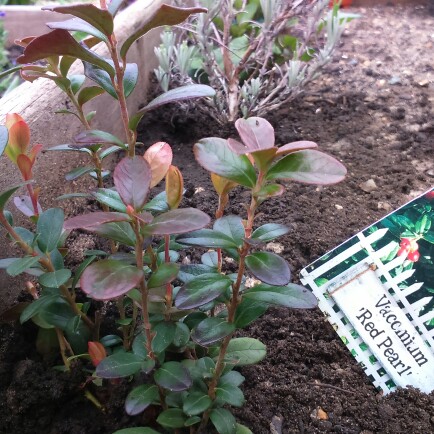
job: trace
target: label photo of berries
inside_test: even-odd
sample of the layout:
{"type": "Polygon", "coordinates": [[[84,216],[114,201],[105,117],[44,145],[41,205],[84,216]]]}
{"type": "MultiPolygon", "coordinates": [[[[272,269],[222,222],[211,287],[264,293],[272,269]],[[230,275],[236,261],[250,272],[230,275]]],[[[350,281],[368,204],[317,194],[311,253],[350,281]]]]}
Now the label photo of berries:
{"type": "Polygon", "coordinates": [[[374,385],[387,394],[397,387],[414,386],[428,393],[434,390],[434,376],[431,372],[434,358],[434,188],[398,209],[354,236],[301,271],[301,282],[311,289],[319,301],[319,306],[352,354],[362,366],[374,385]]]}

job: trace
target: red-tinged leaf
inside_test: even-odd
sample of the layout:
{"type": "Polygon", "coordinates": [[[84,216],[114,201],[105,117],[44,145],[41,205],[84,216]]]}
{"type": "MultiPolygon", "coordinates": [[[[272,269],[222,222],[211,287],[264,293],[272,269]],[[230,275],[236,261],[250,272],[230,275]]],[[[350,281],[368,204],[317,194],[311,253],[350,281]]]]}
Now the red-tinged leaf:
{"type": "Polygon", "coordinates": [[[17,159],[20,154],[26,154],[30,141],[30,131],[28,126],[24,120],[21,120],[17,122],[13,122],[9,127],[7,119],[6,125],[9,131],[9,140],[5,150],[6,155],[9,157],[12,162],[17,163],[17,159]]]}
{"type": "Polygon", "coordinates": [[[194,145],[194,151],[195,157],[199,164],[207,170],[231,181],[238,183],[247,187],[254,187],[256,183],[256,172],[254,167],[249,160],[246,155],[238,155],[231,150],[228,145],[226,140],[214,137],[204,138],[194,145]]]}
{"type": "MultiPolygon", "coordinates": [[[[78,134],[74,137],[74,141],[76,145],[81,147],[96,144],[111,144],[119,146],[124,148],[124,143],[118,138],[112,134],[104,131],[98,130],[87,130],[78,134]]],[[[69,145],[75,147],[75,145],[69,145]]]]}
{"type": "Polygon", "coordinates": [[[158,184],[165,176],[172,162],[173,155],[172,150],[169,144],[164,142],[157,142],[147,149],[143,157],[147,162],[151,168],[152,176],[150,187],[151,189],[158,184]]]}
{"type": "Polygon", "coordinates": [[[89,341],[88,344],[88,352],[91,359],[93,365],[96,367],[107,355],[105,348],[100,342],[89,341]]]}
{"type": "Polygon", "coordinates": [[[200,210],[192,208],[185,208],[181,209],[175,209],[159,215],[146,228],[147,233],[157,235],[168,235],[185,233],[197,230],[207,226],[210,222],[210,217],[200,210]]]}
{"type": "MultiPolygon", "coordinates": [[[[30,197],[28,196],[16,196],[18,197],[14,197],[13,201],[18,210],[22,212],[25,216],[30,217],[34,216],[35,214],[32,201],[30,197]]],[[[38,210],[38,214],[42,213],[42,211],[43,211],[41,206],[38,201],[37,206],[38,210]]]]}
{"type": "Polygon", "coordinates": [[[150,187],[150,184],[152,177],[151,169],[148,163],[140,156],[136,156],[132,158],[128,157],[123,159],[116,167],[113,175],[115,187],[125,205],[130,205],[137,211],[142,209],[146,202],[150,187]]]}
{"type": "Polygon", "coordinates": [[[93,299],[100,300],[107,300],[119,297],[138,285],[143,276],[143,271],[134,266],[128,265],[116,260],[101,260],[101,261],[91,264],[83,273],[80,279],[80,288],[93,299]]]}
{"type": "Polygon", "coordinates": [[[122,45],[120,53],[122,58],[125,58],[128,51],[132,44],[138,39],[154,28],[162,26],[172,26],[180,23],[187,19],[191,14],[207,12],[207,9],[198,7],[194,8],[179,8],[163,4],[149,19],[149,20],[142,23],[140,28],[133,33],[122,45]]]}
{"type": "Polygon", "coordinates": [[[64,230],[83,229],[90,229],[94,227],[105,223],[114,222],[129,221],[130,219],[128,215],[123,213],[113,212],[95,212],[90,214],[80,215],[72,218],[65,221],[64,226],[64,230]]]}
{"type": "Polygon", "coordinates": [[[285,190],[285,189],[282,185],[278,184],[266,184],[256,195],[259,201],[262,202],[267,199],[273,197],[281,196],[285,190]]]}
{"type": "Polygon", "coordinates": [[[35,162],[36,158],[39,153],[43,148],[43,145],[41,144],[35,144],[37,145],[33,145],[29,152],[27,154],[30,159],[32,163],[32,166],[35,162]]]}
{"type": "Polygon", "coordinates": [[[290,308],[305,309],[311,309],[316,307],[318,303],[317,299],[313,293],[307,289],[299,285],[289,283],[285,286],[274,286],[263,284],[258,285],[250,289],[243,293],[243,299],[248,299],[263,303],[282,306],[290,308]]]}
{"type": "Polygon", "coordinates": [[[347,172],[343,164],[334,158],[322,152],[314,150],[305,150],[296,152],[287,155],[272,166],[267,175],[267,179],[271,180],[278,179],[292,180],[309,184],[321,184],[319,185],[333,184],[343,180],[347,172]]]}
{"type": "Polygon", "coordinates": [[[175,166],[171,165],[166,175],[166,199],[168,204],[171,209],[177,209],[182,199],[183,194],[183,190],[184,184],[182,175],[179,169],[175,166]]]}
{"type": "MultiPolygon", "coordinates": [[[[51,6],[43,7],[42,9],[56,12],[58,13],[72,15],[83,20],[99,30],[107,36],[110,36],[113,32],[113,15],[107,10],[103,10],[91,4],[75,4],[77,5],[65,6],[51,6]]],[[[75,29],[67,29],[71,31],[75,29]]]]}
{"type": "Polygon", "coordinates": [[[250,154],[259,170],[264,172],[268,171],[268,170],[276,155],[278,149],[277,147],[273,147],[271,148],[270,148],[253,152],[250,154]]]}
{"type": "Polygon", "coordinates": [[[101,87],[97,86],[88,86],[90,87],[83,88],[79,93],[77,99],[80,106],[82,106],[89,101],[94,98],[104,93],[104,91],[101,87]]]}
{"type": "Polygon", "coordinates": [[[62,29],[70,31],[77,31],[86,33],[95,37],[103,41],[108,41],[106,35],[95,27],[78,18],[73,18],[68,20],[57,22],[49,22],[45,24],[51,29],[62,29]]]}
{"type": "Polygon", "coordinates": [[[25,49],[23,54],[17,60],[19,64],[29,63],[55,56],[69,56],[76,57],[82,60],[98,66],[107,72],[111,76],[115,76],[115,71],[113,67],[102,58],[80,44],[66,30],[58,29],[40,36],[31,41],[25,49]]]}
{"type": "Polygon", "coordinates": [[[256,252],[249,255],[245,258],[246,265],[250,272],[257,278],[263,282],[272,285],[285,285],[289,283],[291,275],[289,265],[284,259],[277,255],[269,252],[256,252]]]}
{"type": "Polygon", "coordinates": [[[309,141],[295,141],[297,142],[292,142],[284,145],[278,148],[277,155],[279,156],[298,151],[302,150],[311,149],[317,148],[318,146],[315,142],[309,141]]]}
{"type": "Polygon", "coordinates": [[[24,181],[28,181],[32,179],[32,162],[30,158],[23,154],[19,154],[17,158],[17,165],[23,177],[24,181]]]}
{"type": "Polygon", "coordinates": [[[274,129],[269,122],[262,118],[258,117],[251,117],[247,119],[239,119],[235,122],[235,126],[246,149],[244,153],[248,153],[260,150],[262,150],[274,147],[275,140],[274,129]]]}
{"type": "Polygon", "coordinates": [[[24,119],[18,114],[14,113],[8,113],[7,115],[6,113],[5,125],[9,130],[14,124],[23,121],[24,123],[24,119]]]}
{"type": "Polygon", "coordinates": [[[37,37],[35,36],[30,36],[20,39],[18,39],[14,40],[14,43],[19,46],[24,48],[37,37]]]}

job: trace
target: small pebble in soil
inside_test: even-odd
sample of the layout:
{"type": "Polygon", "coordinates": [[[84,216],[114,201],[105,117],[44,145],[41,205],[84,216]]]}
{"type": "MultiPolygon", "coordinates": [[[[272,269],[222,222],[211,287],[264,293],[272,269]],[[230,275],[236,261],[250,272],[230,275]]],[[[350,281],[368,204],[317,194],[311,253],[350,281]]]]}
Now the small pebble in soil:
{"type": "Polygon", "coordinates": [[[374,180],[372,179],[367,180],[367,181],[360,184],[359,183],[359,188],[363,190],[364,192],[369,193],[370,193],[378,189],[378,188],[374,180]]]}

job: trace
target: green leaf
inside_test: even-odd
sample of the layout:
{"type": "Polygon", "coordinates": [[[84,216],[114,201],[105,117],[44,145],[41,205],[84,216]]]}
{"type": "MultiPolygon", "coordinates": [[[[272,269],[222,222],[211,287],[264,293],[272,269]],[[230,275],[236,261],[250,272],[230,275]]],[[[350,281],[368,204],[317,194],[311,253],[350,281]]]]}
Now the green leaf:
{"type": "Polygon", "coordinates": [[[117,152],[120,150],[126,150],[124,149],[126,148],[115,145],[103,150],[100,154],[100,159],[102,160],[113,153],[117,152]]]}
{"type": "Polygon", "coordinates": [[[65,336],[67,340],[70,344],[75,354],[82,354],[87,352],[88,348],[88,343],[91,338],[90,330],[79,316],[75,316],[69,320],[64,331],[65,331],[65,336]]]}
{"type": "Polygon", "coordinates": [[[9,275],[14,277],[20,274],[35,265],[39,262],[40,257],[36,256],[31,256],[29,257],[19,258],[12,262],[6,269],[6,271],[9,275]]]}
{"type": "Polygon", "coordinates": [[[140,156],[135,156],[131,158],[128,157],[121,160],[117,165],[113,174],[114,182],[116,189],[125,205],[130,205],[137,211],[141,210],[145,203],[149,192],[151,179],[152,176],[149,164],[140,156]]]}
{"type": "Polygon", "coordinates": [[[229,248],[237,248],[237,244],[228,236],[220,232],[213,229],[202,229],[197,231],[191,232],[184,235],[179,236],[176,238],[177,242],[182,244],[199,246],[211,248],[220,248],[224,249],[229,248]]]}
{"type": "Polygon", "coordinates": [[[0,211],[2,211],[10,198],[20,187],[29,183],[30,182],[25,182],[10,188],[7,190],[1,193],[0,194],[0,211]]]}
{"type": "Polygon", "coordinates": [[[80,74],[76,74],[68,77],[69,81],[70,79],[70,84],[72,92],[75,94],[76,94],[81,87],[83,85],[86,78],[84,75],[80,74]]]}
{"type": "Polygon", "coordinates": [[[126,206],[122,201],[117,191],[105,188],[101,188],[92,193],[92,195],[97,201],[114,209],[121,212],[126,212],[126,206]]]}
{"type": "Polygon", "coordinates": [[[110,347],[118,345],[122,343],[122,339],[120,336],[116,335],[107,335],[100,339],[100,343],[106,347],[110,347]]]}
{"type": "Polygon", "coordinates": [[[91,80],[96,83],[106,92],[111,96],[116,99],[118,99],[117,93],[113,86],[110,75],[107,71],[89,62],[83,62],[84,68],[84,74],[91,80]]]}
{"type": "Polygon", "coordinates": [[[61,269],[54,272],[49,272],[44,274],[40,276],[38,280],[41,285],[48,288],[60,288],[60,286],[64,284],[68,281],[71,276],[71,271],[68,269],[61,269]]]}
{"type": "Polygon", "coordinates": [[[0,156],[2,155],[7,145],[9,139],[9,135],[8,130],[6,126],[1,125],[0,128],[0,156]]]}
{"type": "Polygon", "coordinates": [[[264,242],[268,242],[273,240],[278,237],[284,235],[289,232],[289,228],[286,226],[281,224],[269,223],[270,224],[265,224],[256,229],[252,234],[252,238],[255,239],[260,240],[264,242]]]}
{"type": "Polygon", "coordinates": [[[205,319],[199,323],[191,333],[191,337],[193,341],[202,346],[208,346],[218,341],[231,334],[235,329],[235,325],[227,322],[227,320],[222,318],[214,317],[205,319]]]}
{"type": "Polygon", "coordinates": [[[244,328],[251,323],[263,315],[268,309],[268,305],[261,302],[250,299],[243,296],[241,303],[237,307],[235,315],[235,326],[240,329],[244,328]]]}
{"type": "MultiPolygon", "coordinates": [[[[250,365],[255,364],[264,359],[266,355],[266,347],[263,343],[256,339],[244,337],[245,338],[235,338],[230,341],[225,358],[227,362],[240,366],[250,365]]],[[[214,357],[218,355],[218,350],[213,350],[211,355],[214,357]]]]}
{"type": "Polygon", "coordinates": [[[127,428],[119,430],[118,430],[112,434],[160,434],[160,433],[150,428],[146,427],[133,427],[131,428],[127,428]]]}
{"type": "Polygon", "coordinates": [[[253,433],[250,429],[245,426],[241,424],[237,423],[236,426],[236,434],[253,434],[253,433]]]}
{"type": "Polygon", "coordinates": [[[234,417],[231,412],[223,408],[216,408],[211,411],[210,416],[211,421],[219,434],[236,434],[236,422],[234,417]]]}
{"type": "Polygon", "coordinates": [[[256,252],[246,256],[245,260],[246,266],[254,276],[263,282],[273,285],[286,285],[290,280],[291,275],[288,263],[281,257],[273,253],[267,252],[256,252]]]}
{"type": "Polygon", "coordinates": [[[181,268],[179,272],[178,277],[182,282],[186,283],[191,280],[201,275],[209,273],[217,273],[217,268],[202,264],[189,264],[187,265],[181,265],[181,268]]]}
{"type": "Polygon", "coordinates": [[[70,35],[68,31],[61,29],[57,29],[38,37],[37,37],[30,42],[25,49],[23,54],[17,60],[20,64],[31,63],[51,57],[56,56],[68,56],[75,57],[95,65],[104,70],[112,77],[116,74],[113,67],[102,58],[90,50],[81,45],[70,35]]]}
{"type": "Polygon", "coordinates": [[[88,167],[84,166],[82,167],[78,167],[72,170],[65,175],[65,179],[68,181],[72,181],[79,178],[84,175],[94,170],[94,168],[92,167],[88,167]]]}
{"type": "Polygon", "coordinates": [[[184,425],[185,427],[189,427],[197,424],[200,423],[201,419],[201,417],[197,416],[193,416],[191,417],[190,417],[186,420],[184,425]]]}
{"type": "Polygon", "coordinates": [[[152,330],[155,335],[152,341],[152,350],[157,354],[162,352],[170,345],[173,340],[175,335],[176,329],[175,323],[163,321],[154,326],[152,330]]]}
{"type": "Polygon", "coordinates": [[[127,63],[125,69],[123,82],[124,88],[124,93],[125,97],[127,97],[132,93],[136,86],[138,78],[138,68],[137,64],[133,63],[127,63]]]}
{"type": "Polygon", "coordinates": [[[48,6],[41,9],[48,10],[63,14],[72,15],[88,23],[109,37],[113,34],[114,23],[112,14],[107,10],[103,10],[91,4],[75,4],[77,5],[65,6],[48,6]]]}
{"type": "Polygon", "coordinates": [[[280,196],[284,193],[285,189],[282,185],[278,184],[266,184],[268,185],[263,186],[255,195],[260,203],[272,197],[276,197],[280,196]]]}
{"type": "Polygon", "coordinates": [[[267,175],[267,180],[281,179],[297,181],[310,184],[318,184],[322,185],[329,184],[333,184],[342,181],[346,174],[346,169],[341,163],[332,157],[319,151],[309,149],[291,153],[287,155],[272,166],[267,175]]]}
{"type": "Polygon", "coordinates": [[[222,233],[229,237],[234,243],[238,248],[243,244],[243,240],[245,236],[245,229],[241,217],[234,215],[229,215],[223,217],[216,220],[213,226],[213,229],[222,233]]]}
{"type": "Polygon", "coordinates": [[[152,212],[159,213],[164,212],[169,210],[169,207],[166,200],[166,194],[164,190],[163,192],[162,192],[158,194],[143,207],[143,209],[152,212]]]}
{"type": "Polygon", "coordinates": [[[132,35],[128,37],[121,47],[120,54],[123,59],[125,59],[127,53],[132,44],[138,39],[154,28],[162,26],[170,26],[178,24],[182,22],[192,14],[204,12],[208,10],[201,8],[178,8],[164,4],[146,21],[141,23],[140,28],[135,31],[132,35]]]}
{"type": "MultiPolygon", "coordinates": [[[[82,274],[89,264],[90,264],[96,259],[96,255],[92,255],[88,257],[79,265],[79,266],[76,270],[72,282],[71,286],[72,290],[74,290],[82,274]]],[[[90,254],[88,250],[85,254],[86,255],[90,254]]],[[[107,252],[103,252],[104,255],[107,252]]]]}
{"type": "Polygon", "coordinates": [[[130,129],[135,130],[141,119],[145,113],[166,104],[197,98],[206,97],[211,97],[215,96],[215,90],[209,86],[200,84],[192,84],[179,87],[168,91],[157,97],[137,112],[130,120],[130,129]]]}
{"type": "Polygon", "coordinates": [[[210,217],[200,210],[193,208],[183,208],[179,209],[174,209],[159,215],[151,223],[146,226],[145,231],[147,234],[160,235],[165,235],[180,234],[197,230],[202,228],[210,223],[210,217]]]}
{"type": "Polygon", "coordinates": [[[222,403],[237,407],[242,407],[245,402],[245,398],[243,392],[237,386],[229,384],[221,384],[216,389],[216,396],[222,403]]]}
{"type": "Polygon", "coordinates": [[[129,223],[125,222],[113,222],[111,223],[107,223],[92,227],[91,231],[99,235],[113,240],[128,246],[134,247],[136,242],[136,237],[134,232],[129,223]]]}
{"type": "Polygon", "coordinates": [[[58,208],[51,208],[41,213],[37,223],[37,232],[38,236],[37,240],[38,246],[43,253],[48,253],[56,248],[62,234],[64,221],[64,214],[62,209],[58,208]]]}
{"type": "Polygon", "coordinates": [[[188,371],[180,362],[167,362],[162,365],[160,369],[155,372],[154,377],[155,382],[160,386],[171,391],[180,391],[187,390],[192,384],[192,380],[190,375],[188,371]]]}
{"type": "Polygon", "coordinates": [[[179,265],[172,263],[162,263],[158,268],[151,276],[148,281],[148,288],[154,288],[163,286],[173,281],[177,277],[179,269],[179,265]]]}
{"type": "Polygon", "coordinates": [[[218,384],[219,387],[222,387],[226,385],[239,386],[245,381],[245,377],[242,375],[237,371],[229,371],[229,372],[225,374],[219,379],[218,384]]]}
{"type": "Polygon", "coordinates": [[[143,358],[135,354],[126,352],[117,352],[103,359],[98,365],[96,369],[96,374],[98,377],[111,379],[112,378],[116,378],[127,377],[140,371],[143,360],[143,358]]]}
{"type": "Polygon", "coordinates": [[[190,336],[190,331],[189,327],[185,324],[180,322],[176,322],[175,325],[176,325],[175,332],[174,336],[172,340],[172,344],[179,348],[184,347],[188,343],[190,336]]]}
{"type": "Polygon", "coordinates": [[[125,409],[127,414],[131,416],[137,415],[146,409],[150,405],[155,402],[159,402],[159,394],[157,386],[153,385],[149,385],[145,384],[134,388],[127,396],[125,402],[125,409]]]}
{"type": "Polygon", "coordinates": [[[66,329],[69,321],[76,316],[68,302],[64,298],[58,297],[56,300],[43,307],[38,313],[43,321],[50,325],[61,329],[62,330],[66,329]]]}
{"type": "Polygon", "coordinates": [[[61,29],[69,31],[80,32],[87,33],[85,34],[91,35],[103,41],[108,41],[107,37],[103,33],[93,26],[80,19],[75,18],[71,19],[58,22],[49,22],[45,24],[51,29],[61,29]]]}
{"type": "Polygon", "coordinates": [[[104,93],[104,89],[98,86],[88,86],[90,87],[83,88],[79,93],[77,97],[78,104],[79,104],[81,108],[83,105],[91,100],[96,97],[104,93]]]}
{"type": "Polygon", "coordinates": [[[238,155],[230,149],[226,140],[212,137],[203,139],[194,145],[194,152],[196,159],[200,165],[210,172],[214,173],[225,178],[247,187],[253,188],[256,183],[256,175],[255,168],[249,160],[247,156],[243,155],[238,155]]]}
{"type": "Polygon", "coordinates": [[[35,300],[22,311],[20,318],[20,322],[23,323],[32,318],[43,310],[52,303],[59,301],[61,298],[59,294],[54,294],[52,295],[46,295],[42,296],[38,299],[35,300]]]}
{"type": "Polygon", "coordinates": [[[177,308],[182,310],[191,309],[207,303],[217,298],[225,292],[231,285],[231,280],[226,276],[214,273],[204,274],[187,282],[178,292],[175,299],[175,304],[177,308]]]}
{"type": "Polygon", "coordinates": [[[138,285],[143,276],[143,271],[131,265],[126,265],[119,261],[107,259],[99,261],[90,265],[83,273],[80,280],[80,286],[83,291],[91,297],[97,300],[106,300],[119,297],[138,285]]]}
{"type": "Polygon", "coordinates": [[[205,411],[212,405],[212,401],[208,394],[201,392],[191,392],[188,396],[184,401],[183,406],[183,412],[189,416],[200,415],[205,411]]]}
{"type": "Polygon", "coordinates": [[[181,409],[172,408],[165,410],[158,415],[157,422],[165,428],[171,428],[175,429],[184,427],[184,424],[187,418],[186,417],[181,409]]]}
{"type": "Polygon", "coordinates": [[[293,284],[288,284],[285,286],[275,286],[260,284],[243,293],[243,300],[248,299],[263,303],[265,303],[282,306],[290,308],[309,309],[317,307],[317,300],[311,291],[299,285],[293,284]]]}
{"type": "Polygon", "coordinates": [[[218,255],[216,251],[208,251],[201,256],[201,263],[205,265],[212,268],[217,269],[218,263],[218,255]]]}

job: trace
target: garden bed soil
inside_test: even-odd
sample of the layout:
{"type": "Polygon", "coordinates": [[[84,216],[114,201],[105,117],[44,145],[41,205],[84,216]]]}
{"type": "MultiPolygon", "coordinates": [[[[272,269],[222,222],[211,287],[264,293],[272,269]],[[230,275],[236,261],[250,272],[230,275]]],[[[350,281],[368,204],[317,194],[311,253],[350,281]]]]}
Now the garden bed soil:
{"type": "MultiPolygon", "coordinates": [[[[304,139],[317,142],[321,149],[340,159],[349,168],[346,181],[334,186],[320,187],[288,183],[284,196],[265,203],[257,223],[274,222],[288,225],[292,231],[269,248],[280,250],[292,267],[295,282],[300,270],[312,261],[393,210],[432,187],[434,183],[434,63],[434,19],[423,7],[352,9],[362,15],[345,33],[336,62],[328,66],[323,76],[293,103],[271,114],[268,118],[275,128],[278,144],[304,139]],[[373,179],[376,188],[367,193],[363,183],[373,179]]],[[[242,334],[262,339],[268,349],[267,358],[258,366],[242,368],[247,405],[234,411],[238,421],[248,426],[255,434],[270,433],[434,433],[434,392],[428,395],[411,388],[399,390],[384,396],[375,389],[319,310],[304,311],[271,309],[242,334]]],[[[53,370],[36,355],[34,349],[35,329],[28,325],[23,326],[1,325],[0,398],[0,434],[85,434],[110,433],[119,428],[143,424],[141,416],[131,418],[125,415],[122,406],[127,390],[126,384],[112,385],[97,397],[106,400],[106,413],[101,413],[77,390],[86,378],[78,368],[69,376],[53,370]]],[[[168,110],[164,108],[147,117],[141,127],[141,139],[147,146],[157,141],[166,141],[174,147],[175,163],[181,168],[187,184],[183,206],[194,206],[212,214],[217,201],[207,176],[195,163],[192,153],[192,143],[201,137],[235,135],[233,128],[223,128],[190,106],[168,110]]],[[[229,211],[243,216],[243,206],[231,204],[229,211]]],[[[230,194],[232,200],[245,197],[241,189],[230,194]]]]}

